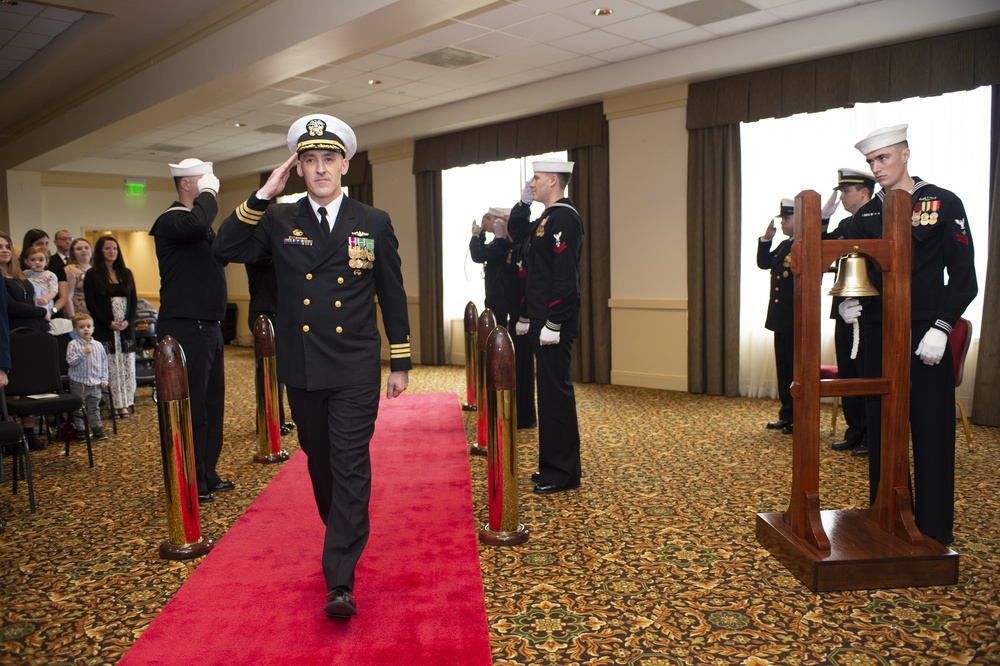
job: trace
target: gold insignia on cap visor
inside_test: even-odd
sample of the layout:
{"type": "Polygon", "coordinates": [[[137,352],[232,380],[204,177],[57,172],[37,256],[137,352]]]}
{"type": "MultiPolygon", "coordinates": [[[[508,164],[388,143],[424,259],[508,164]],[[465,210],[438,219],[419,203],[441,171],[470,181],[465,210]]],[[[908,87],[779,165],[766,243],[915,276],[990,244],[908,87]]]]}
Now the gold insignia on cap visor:
{"type": "Polygon", "coordinates": [[[346,150],[342,143],[335,138],[318,138],[316,139],[308,139],[301,141],[297,144],[297,152],[300,153],[309,150],[326,150],[338,152],[346,156],[346,150]]]}

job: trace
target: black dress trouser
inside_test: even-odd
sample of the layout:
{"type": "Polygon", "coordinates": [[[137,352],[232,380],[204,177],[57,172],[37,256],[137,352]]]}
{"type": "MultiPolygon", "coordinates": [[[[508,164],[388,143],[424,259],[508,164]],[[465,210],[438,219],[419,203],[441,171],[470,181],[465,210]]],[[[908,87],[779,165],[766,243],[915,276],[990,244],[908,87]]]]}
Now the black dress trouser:
{"type": "Polygon", "coordinates": [[[199,494],[206,494],[222,481],[215,470],[222,451],[225,396],[224,346],[220,321],[179,318],[165,318],[161,316],[157,322],[157,334],[160,340],[169,335],[180,343],[186,360],[197,482],[199,494]]]}

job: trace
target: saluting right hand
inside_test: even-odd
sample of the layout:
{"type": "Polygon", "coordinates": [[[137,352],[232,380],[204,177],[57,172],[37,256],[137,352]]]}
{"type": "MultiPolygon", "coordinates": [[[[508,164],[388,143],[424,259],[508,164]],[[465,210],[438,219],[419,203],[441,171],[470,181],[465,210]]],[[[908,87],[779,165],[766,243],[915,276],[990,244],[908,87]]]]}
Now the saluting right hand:
{"type": "Polygon", "coordinates": [[[775,236],[776,232],[775,224],[773,218],[768,224],[767,228],[763,236],[761,237],[763,241],[770,241],[775,236]]]}
{"type": "Polygon", "coordinates": [[[263,186],[259,188],[256,195],[258,199],[267,200],[272,199],[283,191],[289,177],[292,167],[294,167],[298,160],[297,154],[294,154],[284,163],[273,171],[263,186]]]}

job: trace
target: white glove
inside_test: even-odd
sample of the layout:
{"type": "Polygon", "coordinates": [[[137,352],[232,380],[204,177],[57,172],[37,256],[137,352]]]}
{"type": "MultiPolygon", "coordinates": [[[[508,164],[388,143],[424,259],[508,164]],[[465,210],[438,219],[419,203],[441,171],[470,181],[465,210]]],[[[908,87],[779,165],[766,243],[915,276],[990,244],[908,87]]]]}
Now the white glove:
{"type": "Polygon", "coordinates": [[[529,329],[529,322],[527,321],[519,320],[515,326],[515,335],[524,335],[528,333],[529,329]]]}
{"type": "Polygon", "coordinates": [[[560,334],[558,331],[554,331],[544,326],[541,330],[539,339],[540,345],[551,345],[558,344],[560,340],[560,334]]]}
{"type": "Polygon", "coordinates": [[[526,181],[526,182],[521,192],[521,199],[522,203],[528,204],[532,203],[534,199],[533,194],[531,187],[531,179],[526,181]]]}
{"type": "Polygon", "coordinates": [[[837,209],[839,204],[839,190],[834,190],[824,205],[821,210],[821,218],[829,220],[837,209]]]}
{"type": "Polygon", "coordinates": [[[948,339],[948,335],[939,329],[930,328],[919,343],[915,353],[926,365],[935,365],[939,363],[944,355],[948,339]]]}
{"type": "Polygon", "coordinates": [[[211,172],[203,175],[198,181],[199,194],[207,190],[212,191],[213,194],[217,195],[220,188],[220,180],[211,172]]]}
{"type": "Polygon", "coordinates": [[[850,324],[856,323],[861,314],[863,307],[857,299],[853,298],[847,298],[838,305],[839,314],[845,323],[850,324]]]}

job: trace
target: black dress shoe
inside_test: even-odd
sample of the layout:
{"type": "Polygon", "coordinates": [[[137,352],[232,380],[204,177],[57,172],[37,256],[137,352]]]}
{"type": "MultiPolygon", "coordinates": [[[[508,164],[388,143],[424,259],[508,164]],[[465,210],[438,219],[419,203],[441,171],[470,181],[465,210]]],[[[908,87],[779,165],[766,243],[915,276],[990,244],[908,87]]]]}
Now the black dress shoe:
{"type": "Polygon", "coordinates": [[[213,493],[210,492],[205,494],[199,494],[198,497],[199,504],[209,503],[215,501],[215,497],[213,493]]]}
{"type": "Polygon", "coordinates": [[[532,474],[530,478],[532,482],[537,483],[541,481],[541,474],[538,472],[532,474]]]}
{"type": "Polygon", "coordinates": [[[516,425],[518,430],[533,429],[537,427],[537,422],[530,422],[532,423],[520,424],[516,425]]]}
{"type": "Polygon", "coordinates": [[[213,493],[217,492],[230,491],[235,489],[235,483],[230,480],[220,480],[220,482],[210,488],[211,492],[213,493]]]}
{"type": "Polygon", "coordinates": [[[867,445],[859,445],[852,450],[851,453],[852,456],[861,457],[867,457],[869,454],[869,449],[867,445]]]}
{"type": "Polygon", "coordinates": [[[778,420],[771,422],[767,423],[766,428],[774,430],[781,430],[787,426],[791,425],[792,421],[782,420],[778,420]]]}
{"type": "Polygon", "coordinates": [[[540,482],[535,485],[533,489],[534,493],[542,495],[566,491],[578,488],[581,482],[577,481],[575,482],[568,482],[564,484],[560,484],[540,482]]]}
{"type": "Polygon", "coordinates": [[[327,598],[327,602],[324,608],[324,612],[328,617],[335,618],[349,618],[357,613],[354,597],[349,591],[342,587],[337,587],[329,591],[327,598]]]}
{"type": "Polygon", "coordinates": [[[831,445],[831,449],[838,451],[849,450],[853,449],[857,447],[861,444],[860,440],[855,442],[851,442],[844,440],[839,441],[835,442],[831,445]]]}
{"type": "Polygon", "coordinates": [[[793,434],[793,424],[789,423],[788,425],[784,426],[781,430],[782,434],[791,435],[793,434]]]}
{"type": "Polygon", "coordinates": [[[281,424],[280,429],[280,433],[282,436],[286,436],[290,434],[294,427],[290,424],[284,423],[286,424],[281,424]]]}

